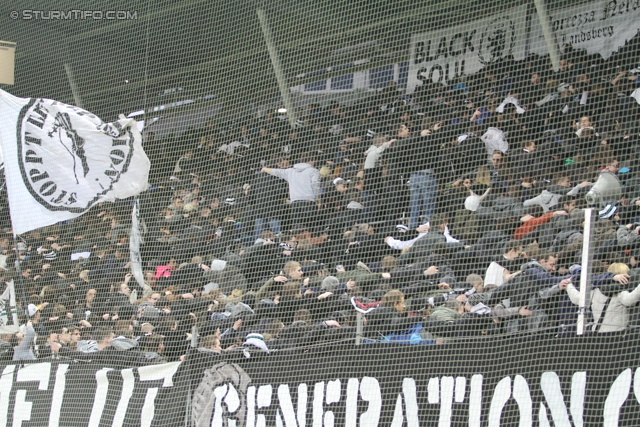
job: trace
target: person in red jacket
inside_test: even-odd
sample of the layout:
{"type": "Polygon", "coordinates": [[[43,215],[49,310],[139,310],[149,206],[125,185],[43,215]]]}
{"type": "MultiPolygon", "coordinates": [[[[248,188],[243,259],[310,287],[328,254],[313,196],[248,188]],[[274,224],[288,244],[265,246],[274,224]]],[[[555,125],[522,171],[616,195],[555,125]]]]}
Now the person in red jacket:
{"type": "Polygon", "coordinates": [[[522,225],[515,230],[514,235],[514,239],[519,240],[523,238],[528,234],[532,232],[541,225],[550,221],[554,216],[563,215],[565,216],[569,214],[564,210],[559,210],[551,212],[542,215],[543,209],[538,206],[532,206],[530,209],[530,213],[523,216],[521,218],[522,225]]]}
{"type": "Polygon", "coordinates": [[[154,277],[156,281],[161,278],[164,277],[168,277],[170,276],[172,271],[176,268],[177,264],[177,263],[176,259],[172,258],[170,258],[166,265],[157,266],[156,269],[156,273],[154,277]]]}

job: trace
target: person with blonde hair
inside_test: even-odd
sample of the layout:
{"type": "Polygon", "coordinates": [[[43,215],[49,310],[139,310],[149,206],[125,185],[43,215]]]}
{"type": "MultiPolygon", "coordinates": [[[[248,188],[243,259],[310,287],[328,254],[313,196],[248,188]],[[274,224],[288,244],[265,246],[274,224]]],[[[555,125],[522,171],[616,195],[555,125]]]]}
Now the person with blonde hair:
{"type": "Polygon", "coordinates": [[[256,299],[259,300],[265,298],[273,298],[277,295],[280,296],[285,283],[296,283],[299,287],[303,285],[303,280],[304,273],[301,264],[295,261],[288,261],[285,265],[280,274],[267,281],[256,293],[256,299]]]}
{"type": "MultiPolygon", "coordinates": [[[[590,305],[594,321],[591,330],[598,333],[611,333],[624,331],[628,325],[629,319],[629,307],[633,306],[640,301],[640,285],[638,285],[631,291],[626,290],[630,281],[629,268],[625,263],[614,263],[609,266],[607,274],[603,277],[605,282],[614,281],[616,286],[612,286],[608,284],[598,286],[596,283],[590,294],[590,305]]],[[[576,305],[579,305],[580,292],[572,283],[567,286],[567,293],[572,302],[576,305]]],[[[598,281],[602,281],[602,276],[598,281]]]]}

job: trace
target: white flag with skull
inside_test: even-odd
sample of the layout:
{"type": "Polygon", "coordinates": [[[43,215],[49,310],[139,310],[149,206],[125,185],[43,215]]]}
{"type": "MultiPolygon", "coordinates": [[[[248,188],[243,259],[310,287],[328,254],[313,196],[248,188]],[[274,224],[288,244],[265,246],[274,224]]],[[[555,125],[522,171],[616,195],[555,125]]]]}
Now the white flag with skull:
{"type": "Polygon", "coordinates": [[[80,216],[97,203],[135,196],[147,188],[150,163],[142,147],[141,137],[134,120],[122,116],[116,121],[107,124],[95,115],[81,108],[48,99],[38,98],[18,98],[0,89],[0,143],[5,166],[5,173],[13,232],[19,234],[80,216]]]}

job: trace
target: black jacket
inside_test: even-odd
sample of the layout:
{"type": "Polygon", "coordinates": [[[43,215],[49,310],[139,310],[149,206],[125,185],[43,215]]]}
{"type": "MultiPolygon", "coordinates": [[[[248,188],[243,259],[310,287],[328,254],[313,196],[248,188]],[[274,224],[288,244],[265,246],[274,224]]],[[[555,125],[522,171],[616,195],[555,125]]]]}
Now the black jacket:
{"type": "Polygon", "coordinates": [[[392,333],[398,333],[408,328],[412,325],[420,322],[420,318],[411,318],[401,314],[392,307],[380,306],[370,313],[366,315],[367,322],[365,330],[366,337],[378,339],[392,333]]]}

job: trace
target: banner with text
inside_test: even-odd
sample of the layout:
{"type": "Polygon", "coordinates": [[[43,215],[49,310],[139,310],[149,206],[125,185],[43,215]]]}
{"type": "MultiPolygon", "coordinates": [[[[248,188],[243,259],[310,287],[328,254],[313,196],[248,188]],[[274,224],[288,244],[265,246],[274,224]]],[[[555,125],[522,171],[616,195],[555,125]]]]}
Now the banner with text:
{"type": "MultiPolygon", "coordinates": [[[[640,28],[640,0],[596,0],[575,6],[554,10],[549,10],[550,20],[559,47],[562,53],[567,45],[576,49],[585,49],[588,54],[598,53],[606,60],[630,39],[635,36],[640,28]]],[[[531,25],[531,39],[530,52],[541,55],[549,54],[547,48],[538,16],[534,15],[531,25]]]]}
{"type": "Polygon", "coordinates": [[[516,60],[524,60],[526,36],[526,4],[493,16],[455,26],[451,26],[434,31],[413,35],[411,39],[407,93],[411,93],[419,85],[427,81],[444,84],[464,74],[473,74],[484,67],[511,54],[516,60]]]}
{"type": "Polygon", "coordinates": [[[323,426],[472,426],[627,426],[640,424],[640,364],[636,337],[550,339],[546,340],[521,337],[510,339],[502,337],[455,344],[412,346],[380,344],[355,347],[348,345],[294,352],[277,352],[269,355],[239,352],[224,356],[195,352],[186,361],[128,369],[117,369],[84,362],[52,361],[30,364],[8,363],[0,367],[0,425],[97,426],[284,426],[288,427],[323,426]]]}

